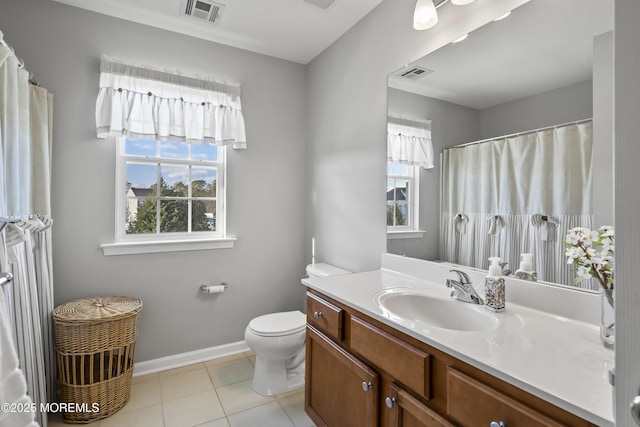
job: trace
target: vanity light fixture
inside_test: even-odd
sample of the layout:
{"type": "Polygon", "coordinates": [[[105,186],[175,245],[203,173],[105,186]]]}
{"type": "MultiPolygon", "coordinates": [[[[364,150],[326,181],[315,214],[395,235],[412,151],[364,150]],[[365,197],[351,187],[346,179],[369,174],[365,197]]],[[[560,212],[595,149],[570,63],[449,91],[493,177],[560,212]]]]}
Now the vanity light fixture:
{"type": "Polygon", "coordinates": [[[438,18],[437,9],[446,3],[450,2],[455,5],[465,5],[471,3],[476,0],[417,0],[414,12],[413,23],[414,30],[425,30],[434,27],[438,22],[438,18]]]}
{"type": "Polygon", "coordinates": [[[413,24],[414,29],[419,30],[425,30],[431,28],[436,25],[438,21],[438,17],[435,5],[433,0],[417,0],[414,13],[413,24]]]}

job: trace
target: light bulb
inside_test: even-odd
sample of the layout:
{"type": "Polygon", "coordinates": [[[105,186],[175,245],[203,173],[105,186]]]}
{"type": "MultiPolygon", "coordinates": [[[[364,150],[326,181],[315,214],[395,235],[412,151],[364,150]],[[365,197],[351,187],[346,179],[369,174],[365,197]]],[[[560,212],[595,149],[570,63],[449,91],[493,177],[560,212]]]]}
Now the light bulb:
{"type": "Polygon", "coordinates": [[[438,21],[438,17],[436,9],[433,0],[418,0],[415,7],[414,16],[414,20],[413,25],[415,30],[425,30],[430,28],[436,25],[438,21]]]}

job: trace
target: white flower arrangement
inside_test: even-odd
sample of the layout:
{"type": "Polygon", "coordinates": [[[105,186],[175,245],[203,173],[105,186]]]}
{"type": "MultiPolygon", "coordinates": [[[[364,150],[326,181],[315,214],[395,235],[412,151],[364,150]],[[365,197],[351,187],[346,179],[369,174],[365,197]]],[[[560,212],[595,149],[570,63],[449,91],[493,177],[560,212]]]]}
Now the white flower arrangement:
{"type": "Polygon", "coordinates": [[[565,254],[568,258],[567,263],[577,265],[577,276],[573,283],[576,284],[583,280],[591,278],[596,278],[599,284],[603,289],[609,302],[613,307],[614,269],[614,228],[611,226],[602,226],[596,231],[580,227],[572,228],[566,236],[564,242],[567,244],[565,254]]]}

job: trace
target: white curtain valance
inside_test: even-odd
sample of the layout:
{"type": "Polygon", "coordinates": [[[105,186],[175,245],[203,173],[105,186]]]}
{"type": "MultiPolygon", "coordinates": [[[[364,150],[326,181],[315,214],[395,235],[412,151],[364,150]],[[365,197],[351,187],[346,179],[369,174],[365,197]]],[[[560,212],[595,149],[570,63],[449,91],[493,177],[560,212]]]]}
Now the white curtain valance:
{"type": "Polygon", "coordinates": [[[417,122],[389,117],[388,123],[387,144],[387,161],[389,162],[420,166],[426,169],[434,167],[434,157],[431,136],[431,120],[417,122]]]}
{"type": "Polygon", "coordinates": [[[246,149],[245,126],[241,106],[239,85],[223,83],[125,64],[103,57],[101,63],[100,87],[96,105],[96,125],[98,138],[105,138],[112,132],[140,139],[156,139],[162,141],[178,141],[192,143],[210,142],[217,145],[230,144],[236,149],[246,149]]]}

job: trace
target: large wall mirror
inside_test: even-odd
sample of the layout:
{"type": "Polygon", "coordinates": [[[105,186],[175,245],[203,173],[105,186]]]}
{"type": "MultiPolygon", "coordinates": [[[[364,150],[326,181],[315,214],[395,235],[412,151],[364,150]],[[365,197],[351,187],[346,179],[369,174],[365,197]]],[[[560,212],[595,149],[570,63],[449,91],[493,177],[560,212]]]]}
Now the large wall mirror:
{"type": "Polygon", "coordinates": [[[418,258],[445,261],[484,269],[488,268],[488,256],[500,256],[513,272],[519,267],[520,253],[532,253],[534,266],[541,280],[570,285],[573,272],[566,262],[562,240],[568,228],[579,226],[594,228],[613,223],[613,0],[531,0],[513,11],[510,15],[473,31],[463,40],[443,47],[390,74],[388,81],[388,133],[387,196],[388,252],[418,258]],[[429,154],[429,142],[435,155],[429,154]]]}

